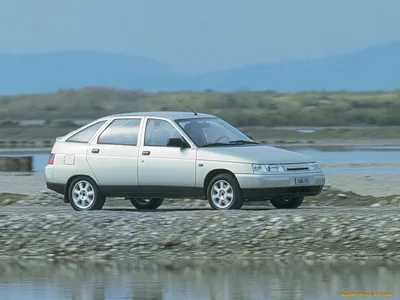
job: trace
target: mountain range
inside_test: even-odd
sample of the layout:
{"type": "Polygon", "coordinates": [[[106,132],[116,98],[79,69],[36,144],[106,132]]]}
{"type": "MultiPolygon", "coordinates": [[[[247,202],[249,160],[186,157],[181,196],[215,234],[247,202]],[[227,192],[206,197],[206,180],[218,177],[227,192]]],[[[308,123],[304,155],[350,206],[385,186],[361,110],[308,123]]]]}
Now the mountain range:
{"type": "Polygon", "coordinates": [[[156,60],[141,57],[107,53],[74,51],[37,54],[0,54],[0,95],[7,95],[54,92],[60,89],[75,89],[87,87],[104,87],[122,89],[141,89],[148,92],[167,91],[193,91],[216,90],[222,91],[245,90],[273,90],[283,92],[291,92],[317,90],[323,90],[332,91],[336,90],[357,91],[391,90],[400,88],[400,42],[376,47],[344,55],[339,55],[321,59],[276,63],[259,64],[236,69],[190,76],[176,73],[168,66],[156,60]]]}

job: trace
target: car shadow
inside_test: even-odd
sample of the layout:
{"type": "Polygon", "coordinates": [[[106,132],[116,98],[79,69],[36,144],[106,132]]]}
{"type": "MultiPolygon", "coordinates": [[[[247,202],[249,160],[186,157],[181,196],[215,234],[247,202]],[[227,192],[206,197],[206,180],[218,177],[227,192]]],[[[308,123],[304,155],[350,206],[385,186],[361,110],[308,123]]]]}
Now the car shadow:
{"type": "MultiPolygon", "coordinates": [[[[214,210],[212,208],[204,207],[182,208],[177,207],[175,208],[159,208],[155,210],[144,210],[146,209],[140,210],[129,207],[103,207],[103,210],[110,211],[143,212],[161,213],[170,212],[183,212],[188,211],[186,212],[195,211],[211,211],[220,212],[222,211],[214,210]]],[[[239,211],[269,211],[276,210],[275,208],[265,207],[242,207],[241,209],[237,210],[228,210],[233,212],[234,211],[238,212],[239,211]]]]}
{"type": "Polygon", "coordinates": [[[213,209],[205,208],[159,208],[155,210],[149,210],[143,209],[139,210],[134,208],[126,207],[117,207],[119,208],[111,207],[104,207],[103,210],[114,211],[122,211],[141,212],[149,212],[158,213],[165,212],[184,211],[210,211],[213,209]]]}
{"type": "MultiPolygon", "coordinates": [[[[211,211],[220,212],[222,211],[214,210],[210,207],[189,207],[181,208],[177,207],[159,208],[155,210],[139,210],[135,208],[131,207],[117,206],[119,207],[109,206],[107,207],[103,207],[102,211],[103,210],[109,211],[141,212],[163,213],[170,212],[183,212],[188,211],[186,212],[197,211],[211,211]]],[[[290,211],[294,213],[299,210],[303,211],[306,210],[321,210],[326,209],[326,207],[306,206],[302,206],[296,209],[277,209],[273,207],[257,206],[245,206],[238,210],[227,210],[230,211],[237,211],[235,212],[242,211],[284,211],[288,212],[290,211]]]]}

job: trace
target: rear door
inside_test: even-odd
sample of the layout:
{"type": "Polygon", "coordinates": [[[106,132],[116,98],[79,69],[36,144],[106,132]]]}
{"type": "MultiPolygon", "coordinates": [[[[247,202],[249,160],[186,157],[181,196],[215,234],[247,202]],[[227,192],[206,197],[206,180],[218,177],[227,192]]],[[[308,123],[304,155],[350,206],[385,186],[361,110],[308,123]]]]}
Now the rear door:
{"type": "Polygon", "coordinates": [[[138,184],[137,167],[139,149],[138,144],[142,122],[142,118],[138,117],[132,117],[128,118],[116,118],[95,138],[89,146],[87,152],[87,159],[88,163],[96,177],[101,188],[106,194],[111,194],[128,192],[135,188],[138,184]]]}

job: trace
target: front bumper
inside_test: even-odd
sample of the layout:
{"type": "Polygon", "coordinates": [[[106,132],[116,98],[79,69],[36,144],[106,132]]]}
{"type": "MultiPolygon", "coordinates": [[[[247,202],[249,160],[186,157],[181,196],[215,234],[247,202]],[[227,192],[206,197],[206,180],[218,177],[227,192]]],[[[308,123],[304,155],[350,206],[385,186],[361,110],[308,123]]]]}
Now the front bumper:
{"type": "Polygon", "coordinates": [[[237,174],[236,176],[242,191],[243,197],[246,199],[265,199],[288,196],[314,196],[320,194],[325,183],[325,176],[323,172],[290,172],[292,173],[260,175],[250,174],[237,174]],[[310,181],[306,184],[297,184],[295,180],[299,178],[306,178],[310,181]]]}

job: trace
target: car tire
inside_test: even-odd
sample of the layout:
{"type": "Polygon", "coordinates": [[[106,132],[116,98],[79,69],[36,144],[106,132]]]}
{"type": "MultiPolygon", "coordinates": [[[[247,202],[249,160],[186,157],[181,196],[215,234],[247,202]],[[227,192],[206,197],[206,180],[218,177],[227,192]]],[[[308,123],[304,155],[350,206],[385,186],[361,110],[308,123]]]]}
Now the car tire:
{"type": "Polygon", "coordinates": [[[131,198],[133,199],[129,199],[132,204],[136,209],[143,210],[154,210],[156,209],[163,203],[164,199],[165,198],[131,198]]]}
{"type": "Polygon", "coordinates": [[[69,187],[68,194],[69,201],[73,209],[77,211],[102,210],[106,198],[101,194],[100,190],[95,182],[91,178],[84,176],[79,176],[72,181],[69,187]]]}
{"type": "Polygon", "coordinates": [[[299,207],[302,203],[304,199],[304,197],[288,197],[286,198],[270,200],[271,203],[275,208],[280,209],[294,209],[299,207]]]}
{"type": "Polygon", "coordinates": [[[207,198],[211,207],[216,210],[239,209],[243,206],[244,200],[242,196],[242,192],[240,187],[235,177],[228,173],[223,173],[215,176],[210,182],[207,188],[207,198]]]}

